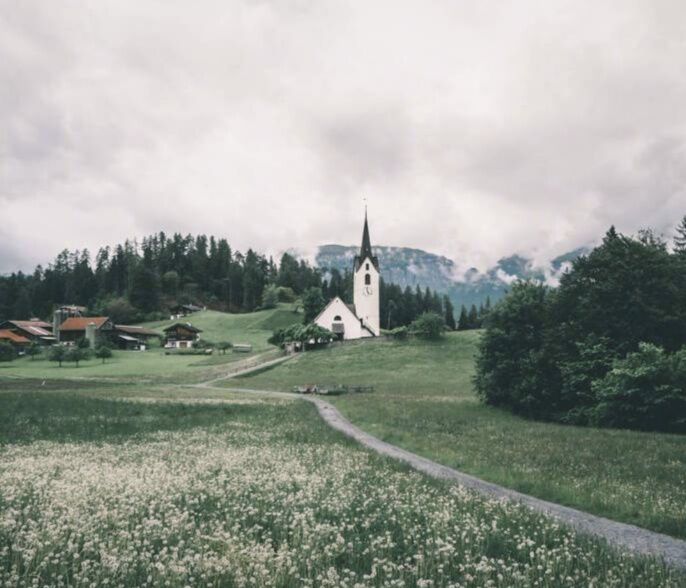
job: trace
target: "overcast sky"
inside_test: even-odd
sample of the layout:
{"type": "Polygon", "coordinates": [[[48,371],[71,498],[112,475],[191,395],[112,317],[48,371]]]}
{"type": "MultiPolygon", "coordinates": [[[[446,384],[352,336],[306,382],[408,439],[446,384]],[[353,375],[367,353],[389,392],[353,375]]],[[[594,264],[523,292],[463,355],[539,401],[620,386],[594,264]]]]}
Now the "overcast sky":
{"type": "Polygon", "coordinates": [[[0,0],[0,273],[48,262],[61,248],[96,248],[160,230],[225,235],[233,247],[275,253],[291,247],[307,252],[322,243],[357,243],[360,238],[364,195],[368,200],[373,243],[417,247],[454,258],[459,264],[485,267],[501,256],[517,252],[544,259],[596,239],[613,223],[627,233],[648,225],[667,232],[686,211],[686,4],[681,0],[556,1],[292,1],[54,0],[0,0]]]}

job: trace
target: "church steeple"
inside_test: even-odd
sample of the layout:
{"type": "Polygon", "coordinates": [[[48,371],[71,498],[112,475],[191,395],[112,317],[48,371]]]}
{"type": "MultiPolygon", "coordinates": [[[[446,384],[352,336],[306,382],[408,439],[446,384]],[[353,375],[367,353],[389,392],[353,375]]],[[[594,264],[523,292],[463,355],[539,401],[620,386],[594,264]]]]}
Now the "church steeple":
{"type": "Polygon", "coordinates": [[[371,244],[366,207],[365,208],[365,216],[363,230],[362,241],[359,256],[358,254],[355,258],[354,270],[356,271],[365,259],[369,259],[378,271],[379,267],[378,258],[374,256],[371,244]]]}
{"type": "Polygon", "coordinates": [[[363,232],[362,241],[359,257],[363,259],[367,257],[372,257],[373,255],[371,245],[367,216],[367,212],[365,209],[365,216],[363,232]]]}

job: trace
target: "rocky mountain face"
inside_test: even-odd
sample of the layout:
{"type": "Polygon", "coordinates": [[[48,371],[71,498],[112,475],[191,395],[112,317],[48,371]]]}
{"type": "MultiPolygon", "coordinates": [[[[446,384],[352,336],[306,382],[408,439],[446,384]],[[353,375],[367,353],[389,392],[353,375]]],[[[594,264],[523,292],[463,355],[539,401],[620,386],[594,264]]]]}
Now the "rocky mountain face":
{"type": "MultiPolygon", "coordinates": [[[[484,303],[489,296],[493,303],[503,297],[511,283],[519,279],[533,279],[552,284],[556,284],[558,278],[574,259],[588,252],[587,248],[580,248],[554,259],[548,267],[536,267],[531,260],[518,255],[514,255],[500,259],[495,266],[484,271],[472,268],[464,272],[458,271],[457,265],[453,260],[418,249],[400,247],[374,246],[374,252],[379,258],[382,276],[385,281],[414,288],[418,285],[422,288],[428,287],[439,292],[448,294],[458,309],[461,304],[467,305],[484,303]]],[[[352,269],[353,259],[360,247],[329,244],[318,247],[316,258],[316,265],[324,270],[337,269],[342,272],[352,269]]]]}

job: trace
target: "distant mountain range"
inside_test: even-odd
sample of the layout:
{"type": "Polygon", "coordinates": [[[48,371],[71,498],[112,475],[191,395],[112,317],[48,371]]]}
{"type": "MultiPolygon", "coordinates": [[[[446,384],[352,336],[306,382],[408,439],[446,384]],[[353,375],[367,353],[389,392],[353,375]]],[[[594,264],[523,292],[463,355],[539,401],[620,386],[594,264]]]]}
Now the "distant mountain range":
{"type": "MultiPolygon", "coordinates": [[[[493,302],[503,297],[511,283],[518,279],[533,279],[554,284],[572,261],[581,255],[588,253],[589,249],[582,247],[555,258],[548,267],[539,267],[534,265],[533,261],[519,255],[514,255],[500,259],[493,267],[483,271],[473,268],[463,272],[458,271],[457,264],[451,259],[418,249],[400,247],[374,246],[374,252],[379,258],[382,276],[388,282],[414,288],[418,285],[423,288],[428,287],[441,293],[448,294],[455,305],[478,305],[490,297],[493,302]]],[[[319,247],[315,259],[317,266],[324,270],[335,268],[342,272],[352,267],[353,259],[360,247],[329,244],[319,247]]]]}

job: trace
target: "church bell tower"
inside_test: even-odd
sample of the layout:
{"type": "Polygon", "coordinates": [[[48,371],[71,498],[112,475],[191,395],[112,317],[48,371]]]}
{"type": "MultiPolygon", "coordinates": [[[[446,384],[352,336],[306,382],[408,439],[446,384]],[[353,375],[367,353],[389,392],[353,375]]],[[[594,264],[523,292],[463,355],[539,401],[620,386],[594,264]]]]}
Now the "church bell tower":
{"type": "Polygon", "coordinates": [[[380,299],[379,286],[380,278],[378,258],[373,255],[371,244],[366,210],[360,254],[355,257],[353,270],[354,276],[354,299],[355,313],[365,328],[376,336],[380,335],[380,299]]]}

